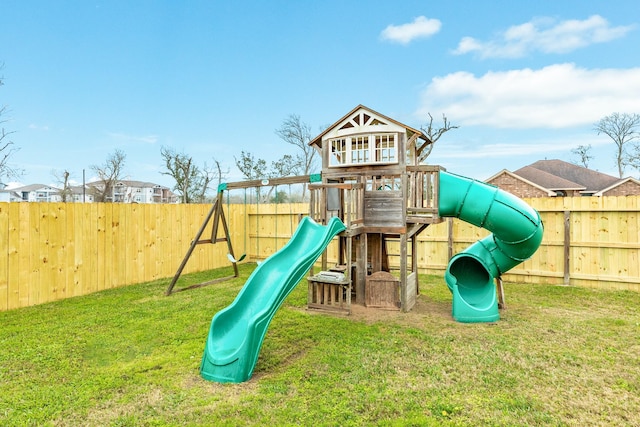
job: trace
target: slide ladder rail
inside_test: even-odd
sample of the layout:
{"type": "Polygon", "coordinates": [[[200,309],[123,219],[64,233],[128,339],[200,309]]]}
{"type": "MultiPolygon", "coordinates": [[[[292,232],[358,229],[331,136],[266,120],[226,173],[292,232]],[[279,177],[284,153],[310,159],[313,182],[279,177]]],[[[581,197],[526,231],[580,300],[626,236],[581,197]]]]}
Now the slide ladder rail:
{"type": "Polygon", "coordinates": [[[212,320],[200,368],[201,376],[209,381],[239,383],[249,379],[257,362],[260,349],[269,325],[276,312],[284,300],[306,274],[334,237],[347,228],[338,217],[332,217],[326,226],[317,223],[309,217],[304,217],[288,243],[282,248],[256,267],[232,303],[217,313],[212,320]]]}
{"type": "Polygon", "coordinates": [[[479,227],[489,230],[492,234],[476,242],[463,251],[453,256],[449,262],[445,275],[446,282],[453,295],[453,315],[456,320],[463,322],[491,322],[499,319],[496,290],[494,279],[532,256],[541,244],[543,233],[543,226],[539,213],[514,195],[482,182],[440,170],[439,184],[439,215],[445,217],[455,217],[479,227]]]}

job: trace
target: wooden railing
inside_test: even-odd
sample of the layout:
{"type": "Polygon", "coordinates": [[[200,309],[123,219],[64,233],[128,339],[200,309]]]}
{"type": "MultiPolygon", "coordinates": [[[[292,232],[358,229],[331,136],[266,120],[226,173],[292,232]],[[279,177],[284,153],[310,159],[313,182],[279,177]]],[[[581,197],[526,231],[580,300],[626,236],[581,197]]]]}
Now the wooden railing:
{"type": "Polygon", "coordinates": [[[407,209],[398,219],[406,218],[408,222],[420,222],[435,223],[443,221],[438,216],[438,197],[439,177],[438,173],[443,167],[422,165],[407,167],[407,174],[390,173],[384,174],[355,175],[349,182],[335,183],[315,183],[309,185],[311,201],[310,215],[318,222],[325,223],[328,216],[339,215],[345,222],[348,227],[362,225],[370,221],[377,222],[371,217],[372,209],[376,210],[375,204],[377,200],[385,200],[384,193],[389,195],[388,200],[390,204],[397,199],[400,204],[397,208],[401,211],[407,209]]]}
{"type": "Polygon", "coordinates": [[[417,220],[421,217],[427,218],[431,218],[433,222],[442,222],[438,215],[438,207],[439,171],[444,169],[438,166],[428,166],[424,165],[407,167],[407,199],[408,197],[407,211],[408,221],[413,218],[417,220]]]}
{"type": "Polygon", "coordinates": [[[364,187],[362,183],[356,182],[350,183],[317,183],[309,184],[310,196],[310,211],[309,215],[317,222],[326,224],[329,216],[339,216],[348,228],[357,225],[362,224],[364,216],[363,199],[363,195],[364,187]]]}

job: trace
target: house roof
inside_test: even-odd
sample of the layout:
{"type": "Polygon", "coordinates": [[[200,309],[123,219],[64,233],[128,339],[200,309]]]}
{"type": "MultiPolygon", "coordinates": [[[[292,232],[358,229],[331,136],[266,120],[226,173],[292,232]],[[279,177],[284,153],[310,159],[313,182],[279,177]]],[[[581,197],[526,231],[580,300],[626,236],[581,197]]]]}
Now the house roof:
{"type": "MultiPolygon", "coordinates": [[[[117,186],[123,186],[137,188],[163,188],[168,189],[168,187],[154,183],[150,182],[133,180],[119,180],[114,184],[117,186]]],[[[104,181],[93,181],[87,184],[89,186],[104,185],[104,181]]]]}
{"type": "Polygon", "coordinates": [[[615,185],[623,180],[603,173],[557,159],[551,160],[540,160],[513,172],[515,174],[546,188],[557,191],[560,190],[576,190],[585,193],[594,193],[615,185]]]}
{"type": "Polygon", "coordinates": [[[119,180],[116,185],[118,184],[122,184],[130,187],[145,188],[156,188],[154,187],[162,188],[166,188],[164,186],[150,182],[133,180],[119,180]]]}
{"type": "Polygon", "coordinates": [[[527,180],[535,183],[544,188],[551,190],[577,190],[579,191],[586,190],[586,187],[557,175],[541,170],[531,166],[526,166],[514,172],[514,174],[527,180]]]}
{"type": "Polygon", "coordinates": [[[431,143],[428,137],[421,131],[406,125],[380,113],[361,104],[360,104],[353,109],[333,124],[329,126],[321,133],[309,142],[310,146],[316,145],[322,148],[322,138],[328,133],[361,110],[364,110],[375,116],[383,119],[395,125],[403,128],[407,131],[418,136],[418,139],[421,139],[427,143],[431,143]]]}
{"type": "Polygon", "coordinates": [[[84,189],[82,185],[79,185],[75,186],[69,186],[69,190],[70,190],[72,194],[81,195],[84,193],[89,194],[91,194],[91,188],[88,186],[84,187],[84,189]]]}
{"type": "Polygon", "coordinates": [[[32,184],[24,186],[10,189],[13,191],[20,192],[28,192],[41,190],[46,189],[52,190],[59,191],[59,189],[55,187],[49,185],[41,184],[32,184]]]}

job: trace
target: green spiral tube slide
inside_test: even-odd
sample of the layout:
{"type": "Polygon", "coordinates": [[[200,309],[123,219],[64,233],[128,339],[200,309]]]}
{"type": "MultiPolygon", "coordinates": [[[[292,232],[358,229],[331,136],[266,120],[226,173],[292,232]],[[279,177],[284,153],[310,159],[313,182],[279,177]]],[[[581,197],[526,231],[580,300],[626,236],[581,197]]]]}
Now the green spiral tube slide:
{"type": "Polygon", "coordinates": [[[541,244],[543,233],[543,226],[539,213],[514,195],[482,182],[458,175],[439,171],[439,215],[443,217],[455,217],[479,227],[485,228],[493,233],[452,257],[445,272],[445,280],[453,295],[452,312],[454,319],[460,322],[492,322],[499,319],[497,296],[494,279],[532,256],[541,244]]]}
{"type": "Polygon", "coordinates": [[[309,217],[304,217],[290,240],[285,246],[265,260],[254,270],[233,302],[227,307],[216,313],[212,320],[203,355],[200,371],[202,377],[208,381],[240,383],[248,380],[252,374],[269,324],[284,300],[306,274],[314,263],[334,237],[347,228],[338,217],[332,217],[326,226],[317,223],[309,217]]]}

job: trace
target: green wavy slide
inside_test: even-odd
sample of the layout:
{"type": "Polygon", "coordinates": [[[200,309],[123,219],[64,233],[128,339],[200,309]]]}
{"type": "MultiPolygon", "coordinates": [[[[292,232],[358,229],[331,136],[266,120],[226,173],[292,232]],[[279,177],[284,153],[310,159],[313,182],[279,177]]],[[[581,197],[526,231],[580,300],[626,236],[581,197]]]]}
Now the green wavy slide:
{"type": "Polygon", "coordinates": [[[252,374],[269,324],[284,300],[306,274],[334,237],[347,228],[338,217],[332,217],[326,226],[317,223],[309,217],[304,216],[288,244],[269,257],[254,270],[233,302],[227,307],[215,314],[212,320],[201,364],[200,373],[203,378],[210,381],[239,383],[248,380],[252,374]]]}
{"type": "Polygon", "coordinates": [[[460,322],[492,322],[499,319],[497,296],[494,279],[532,256],[541,244],[543,233],[543,225],[538,212],[516,196],[488,184],[458,175],[439,171],[439,215],[445,217],[455,217],[479,227],[485,228],[493,233],[452,257],[445,272],[445,280],[453,295],[452,312],[454,319],[460,322]]]}

